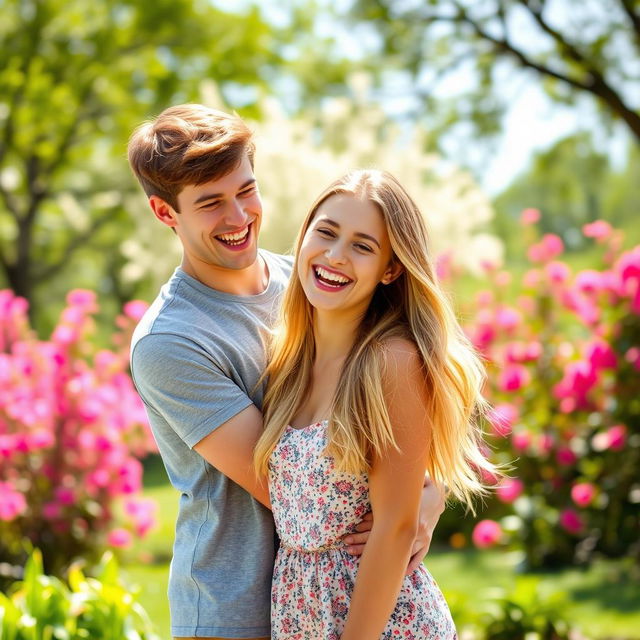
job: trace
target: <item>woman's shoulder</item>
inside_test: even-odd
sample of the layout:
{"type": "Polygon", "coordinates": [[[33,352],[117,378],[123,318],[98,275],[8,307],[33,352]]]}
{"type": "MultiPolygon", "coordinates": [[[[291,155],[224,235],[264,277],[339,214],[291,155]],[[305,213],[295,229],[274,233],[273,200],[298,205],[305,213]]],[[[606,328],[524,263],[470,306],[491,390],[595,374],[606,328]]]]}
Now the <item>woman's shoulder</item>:
{"type": "Polygon", "coordinates": [[[424,379],[423,365],[423,361],[416,343],[408,336],[398,333],[398,334],[387,336],[382,341],[383,353],[386,375],[387,379],[409,378],[424,379]]]}

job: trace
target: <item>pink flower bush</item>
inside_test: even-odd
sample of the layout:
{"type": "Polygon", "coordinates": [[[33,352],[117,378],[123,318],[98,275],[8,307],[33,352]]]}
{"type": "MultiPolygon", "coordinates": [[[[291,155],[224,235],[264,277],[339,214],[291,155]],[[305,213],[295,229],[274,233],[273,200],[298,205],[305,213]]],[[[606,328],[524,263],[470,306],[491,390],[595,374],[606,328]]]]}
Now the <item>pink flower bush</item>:
{"type": "Polygon", "coordinates": [[[489,377],[486,393],[493,407],[488,413],[486,427],[493,461],[511,465],[510,477],[498,481],[495,487],[496,500],[489,504],[471,537],[476,545],[507,544],[524,549],[529,566],[587,561],[595,553],[617,556],[633,553],[640,529],[640,505],[637,498],[638,469],[640,465],[640,423],[638,409],[640,394],[640,246],[624,250],[622,234],[601,220],[584,227],[585,237],[593,239],[602,250],[601,264],[574,273],[568,262],[557,259],[564,251],[563,241],[552,233],[536,238],[537,213],[522,213],[523,232],[533,240],[527,253],[532,266],[523,276],[520,290],[512,294],[513,300],[506,299],[504,285],[497,269],[486,270],[491,286],[475,295],[476,310],[464,308],[464,315],[474,321],[465,329],[487,363],[489,377]],[[498,535],[500,519],[509,515],[509,527],[498,535]]]}
{"type": "Polygon", "coordinates": [[[98,551],[106,543],[122,547],[123,529],[143,536],[153,525],[155,508],[144,502],[136,503],[134,499],[141,488],[142,466],[138,458],[156,450],[148,425],[144,408],[132,384],[128,371],[128,344],[132,329],[143,310],[143,303],[128,303],[114,341],[121,346],[111,350],[93,348],[91,339],[95,326],[93,316],[98,310],[96,296],[92,291],[74,290],[67,295],[67,304],[49,340],[38,340],[29,326],[26,302],[7,291],[0,291],[0,478],[0,520],[4,522],[0,544],[0,560],[12,561],[12,550],[20,547],[20,537],[25,536],[42,549],[50,566],[60,565],[77,555],[98,551]],[[117,507],[124,499],[121,522],[116,517],[117,507]]]}

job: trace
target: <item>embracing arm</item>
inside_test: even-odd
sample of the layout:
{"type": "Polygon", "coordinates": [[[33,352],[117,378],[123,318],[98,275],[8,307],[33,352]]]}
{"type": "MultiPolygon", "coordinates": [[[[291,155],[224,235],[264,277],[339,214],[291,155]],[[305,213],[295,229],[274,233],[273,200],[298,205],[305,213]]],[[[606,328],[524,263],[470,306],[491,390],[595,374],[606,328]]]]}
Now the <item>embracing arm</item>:
{"type": "Polygon", "coordinates": [[[369,478],[369,487],[372,510],[375,515],[372,528],[361,559],[347,620],[341,640],[379,640],[395,606],[412,552],[412,547],[416,534],[431,432],[426,413],[426,390],[421,362],[414,345],[404,340],[393,340],[388,344],[387,373],[385,381],[385,397],[394,434],[399,450],[389,449],[384,455],[373,460],[369,478]]]}
{"type": "Polygon", "coordinates": [[[258,500],[270,508],[267,483],[258,479],[253,469],[253,449],[262,430],[262,415],[250,398],[218,365],[211,355],[197,343],[182,335],[158,333],[145,336],[132,349],[131,369],[136,387],[146,405],[169,425],[186,446],[192,448],[209,463],[254,496],[258,500]]]}
{"type": "Polygon", "coordinates": [[[201,456],[217,469],[238,484],[269,509],[271,509],[267,480],[256,475],[253,464],[253,452],[255,445],[261,434],[263,425],[261,412],[252,404],[231,418],[196,444],[194,448],[201,456]]]}

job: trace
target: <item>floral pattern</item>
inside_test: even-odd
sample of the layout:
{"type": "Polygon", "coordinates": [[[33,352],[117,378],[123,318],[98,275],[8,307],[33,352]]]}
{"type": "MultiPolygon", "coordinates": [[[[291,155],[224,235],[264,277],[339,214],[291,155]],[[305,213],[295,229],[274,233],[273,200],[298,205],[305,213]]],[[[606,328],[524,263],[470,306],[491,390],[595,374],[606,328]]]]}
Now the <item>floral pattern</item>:
{"type": "MultiPolygon", "coordinates": [[[[327,422],[323,421],[301,429],[287,428],[271,456],[269,467],[269,486],[274,518],[281,543],[275,563],[272,591],[272,640],[339,640],[345,623],[360,559],[346,552],[341,542],[343,536],[354,531],[362,516],[370,510],[367,475],[356,476],[336,471],[331,457],[324,455],[327,439],[327,422]]],[[[405,578],[395,609],[380,639],[386,640],[457,640],[456,631],[445,599],[430,573],[422,566],[405,578]]]]}

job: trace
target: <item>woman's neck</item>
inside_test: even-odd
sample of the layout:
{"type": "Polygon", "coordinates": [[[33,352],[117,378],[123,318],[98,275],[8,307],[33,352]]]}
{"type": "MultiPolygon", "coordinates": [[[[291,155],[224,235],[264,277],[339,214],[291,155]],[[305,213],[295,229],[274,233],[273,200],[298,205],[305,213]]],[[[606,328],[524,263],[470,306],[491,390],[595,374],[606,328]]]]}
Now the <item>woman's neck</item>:
{"type": "Polygon", "coordinates": [[[337,317],[333,314],[326,314],[316,311],[314,315],[314,334],[316,355],[315,364],[329,363],[338,360],[344,360],[355,342],[361,318],[337,317]]]}

